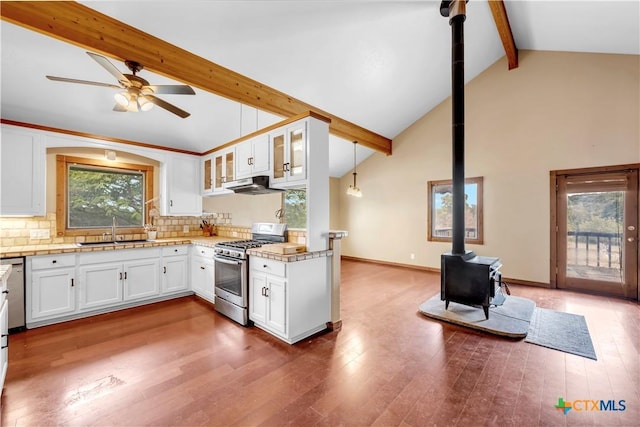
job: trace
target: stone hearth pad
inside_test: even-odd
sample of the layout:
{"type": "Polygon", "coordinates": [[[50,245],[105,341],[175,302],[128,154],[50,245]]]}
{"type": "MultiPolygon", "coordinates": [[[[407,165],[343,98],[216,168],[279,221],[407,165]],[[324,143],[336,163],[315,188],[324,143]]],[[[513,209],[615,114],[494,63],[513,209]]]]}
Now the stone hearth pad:
{"type": "Polygon", "coordinates": [[[522,338],[526,336],[535,307],[535,302],[524,298],[513,296],[507,296],[503,304],[496,307],[492,306],[489,310],[489,319],[485,319],[484,313],[481,307],[472,307],[450,301],[448,310],[445,310],[445,302],[440,299],[440,292],[421,304],[419,308],[419,312],[428,317],[502,336],[513,338],[522,338]]]}

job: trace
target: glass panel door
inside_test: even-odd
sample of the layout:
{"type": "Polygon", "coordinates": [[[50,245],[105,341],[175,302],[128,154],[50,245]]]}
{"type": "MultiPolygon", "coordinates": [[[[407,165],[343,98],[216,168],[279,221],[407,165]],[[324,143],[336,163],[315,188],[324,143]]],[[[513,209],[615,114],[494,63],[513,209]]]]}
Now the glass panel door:
{"type": "Polygon", "coordinates": [[[637,170],[592,174],[558,175],[557,180],[557,208],[558,212],[557,255],[557,284],[559,288],[577,289],[637,299],[638,263],[637,227],[638,215],[638,174],[637,170]]]}
{"type": "Polygon", "coordinates": [[[222,185],[224,181],[223,178],[223,159],[222,155],[217,155],[214,160],[215,164],[214,166],[215,174],[215,182],[214,189],[218,189],[222,188],[222,185]]]}
{"type": "Polygon", "coordinates": [[[225,182],[233,181],[235,179],[234,176],[234,151],[231,151],[226,154],[225,159],[226,163],[225,182]]]}
{"type": "Polygon", "coordinates": [[[292,177],[297,177],[304,176],[305,172],[305,131],[304,124],[302,126],[289,131],[290,144],[289,161],[290,164],[289,169],[289,175],[292,177]]]}
{"type": "Polygon", "coordinates": [[[277,134],[272,137],[273,159],[273,179],[280,179],[285,177],[285,170],[284,166],[285,160],[285,134],[277,134]]]}

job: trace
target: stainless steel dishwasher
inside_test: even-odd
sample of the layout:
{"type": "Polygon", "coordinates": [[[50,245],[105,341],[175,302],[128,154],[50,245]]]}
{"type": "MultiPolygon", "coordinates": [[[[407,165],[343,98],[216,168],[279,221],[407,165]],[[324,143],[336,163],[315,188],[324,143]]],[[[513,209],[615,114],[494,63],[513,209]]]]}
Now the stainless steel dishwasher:
{"type": "Polygon", "coordinates": [[[24,257],[18,258],[6,258],[0,260],[0,264],[12,264],[12,270],[7,282],[8,291],[7,297],[8,303],[8,326],[10,334],[26,329],[25,312],[25,286],[24,257]]]}

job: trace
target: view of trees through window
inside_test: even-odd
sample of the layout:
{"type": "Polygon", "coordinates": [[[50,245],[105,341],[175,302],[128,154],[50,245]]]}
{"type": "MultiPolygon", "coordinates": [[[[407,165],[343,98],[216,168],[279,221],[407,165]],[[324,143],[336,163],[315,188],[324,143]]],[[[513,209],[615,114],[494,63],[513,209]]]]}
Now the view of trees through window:
{"type": "Polygon", "coordinates": [[[621,234],[624,203],[624,191],[608,191],[606,192],[592,192],[586,193],[568,194],[567,205],[568,219],[568,230],[573,232],[588,231],[592,232],[611,233],[617,235],[621,234]]]}
{"type": "Polygon", "coordinates": [[[142,227],[144,222],[144,176],[143,172],[75,165],[70,165],[68,171],[68,197],[67,216],[69,228],[102,228],[111,226],[113,217],[116,218],[118,227],[142,227]]]}
{"type": "MultiPolygon", "coordinates": [[[[452,225],[453,221],[452,216],[453,206],[452,183],[451,179],[441,181],[429,181],[428,185],[429,193],[429,232],[428,239],[436,241],[450,241],[452,237],[452,225]]],[[[483,192],[482,187],[482,177],[476,178],[466,178],[464,187],[465,197],[465,239],[472,243],[482,243],[482,196],[483,192]]]]}
{"type": "Polygon", "coordinates": [[[306,189],[292,189],[290,190],[286,190],[284,194],[284,209],[286,222],[289,228],[297,228],[306,229],[306,222],[307,216],[306,189]]]}

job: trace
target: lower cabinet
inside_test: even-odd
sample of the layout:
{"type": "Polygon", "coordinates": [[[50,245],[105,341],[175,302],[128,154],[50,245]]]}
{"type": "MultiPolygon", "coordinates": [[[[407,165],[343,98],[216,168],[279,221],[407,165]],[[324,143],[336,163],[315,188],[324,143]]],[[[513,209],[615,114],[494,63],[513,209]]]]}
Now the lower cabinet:
{"type": "Polygon", "coordinates": [[[160,291],[159,280],[159,260],[156,258],[130,261],[122,263],[110,263],[82,266],[78,269],[79,275],[79,310],[88,310],[116,304],[120,302],[150,298],[158,295],[160,291]]]}
{"type": "Polygon", "coordinates": [[[167,294],[183,291],[187,291],[189,288],[188,261],[188,254],[189,246],[184,245],[180,246],[171,246],[162,249],[162,280],[161,294],[167,294]]]}
{"type": "Polygon", "coordinates": [[[215,295],[215,270],[214,249],[202,246],[195,246],[192,248],[191,269],[191,287],[195,294],[209,302],[214,303],[215,295]]]}
{"type": "MultiPolygon", "coordinates": [[[[8,326],[8,300],[4,299],[0,305],[0,376],[0,394],[1,394],[6,377],[8,366],[8,326]]],[[[6,282],[1,288],[6,289],[6,282]]]]}
{"type": "Polygon", "coordinates": [[[76,284],[75,267],[76,257],[72,254],[65,255],[50,255],[27,258],[27,271],[31,271],[31,277],[30,286],[26,286],[27,323],[31,320],[37,320],[66,315],[73,313],[76,309],[76,284]]]}
{"type": "Polygon", "coordinates": [[[254,271],[251,277],[250,306],[250,317],[254,322],[262,325],[272,331],[282,335],[286,335],[286,279],[267,275],[259,271],[254,271]]]}
{"type": "Polygon", "coordinates": [[[291,344],[325,329],[330,319],[331,302],[329,276],[330,258],[322,257],[289,263],[258,257],[250,256],[249,316],[256,326],[291,344]]]}

